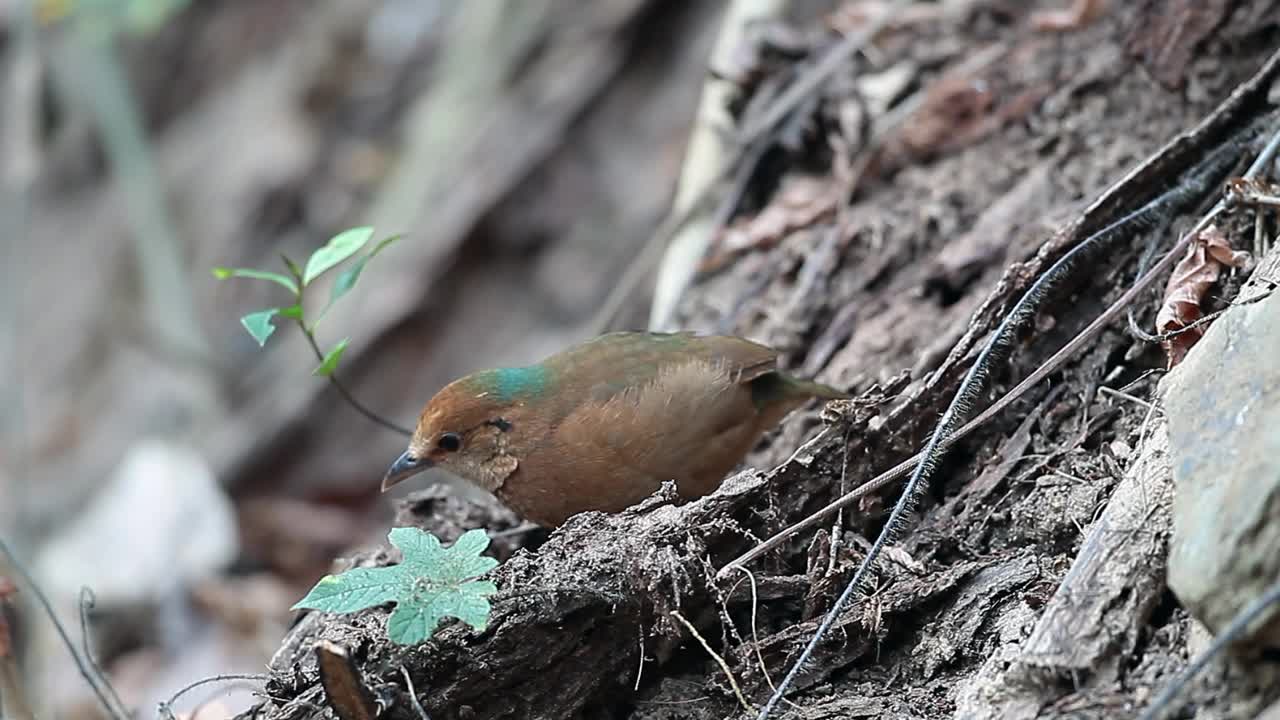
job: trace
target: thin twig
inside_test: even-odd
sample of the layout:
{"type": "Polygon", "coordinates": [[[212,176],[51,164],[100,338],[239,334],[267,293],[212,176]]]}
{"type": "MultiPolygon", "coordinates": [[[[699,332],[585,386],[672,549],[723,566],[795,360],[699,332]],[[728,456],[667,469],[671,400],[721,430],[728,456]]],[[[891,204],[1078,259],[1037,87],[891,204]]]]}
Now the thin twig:
{"type": "MultiPolygon", "coordinates": [[[[826,80],[858,52],[867,46],[891,20],[906,0],[896,0],[881,14],[860,31],[846,36],[833,46],[811,67],[798,74],[795,80],[758,114],[743,119],[744,126],[737,139],[740,152],[722,163],[717,176],[720,180],[708,184],[690,209],[704,201],[724,178],[735,175],[733,186],[721,203],[708,231],[712,237],[725,225],[736,209],[741,195],[764,154],[774,143],[769,137],[790,116],[817,92],[826,80]]],[[[649,330],[664,330],[676,305],[675,300],[663,301],[656,297],[650,315],[649,330]],[[659,308],[659,302],[669,306],[659,308]]],[[[619,286],[605,306],[609,314],[600,313],[591,329],[601,329],[600,317],[609,322],[616,311],[613,300],[621,301],[623,287],[619,286]]],[[[691,217],[691,213],[683,213],[679,224],[671,228],[671,237],[691,217]]],[[[678,298],[689,281],[676,282],[677,290],[671,294],[678,298]]],[[[664,238],[661,244],[665,249],[671,238],[664,238]]]]}
{"type": "Polygon", "coordinates": [[[418,699],[416,693],[410,674],[402,664],[399,669],[406,682],[408,693],[413,706],[418,716],[422,720],[431,720],[418,699]]]}
{"type": "Polygon", "coordinates": [[[53,624],[62,641],[72,657],[81,675],[90,686],[109,717],[113,720],[128,720],[128,716],[117,713],[103,688],[109,686],[109,681],[101,675],[95,676],[94,672],[77,650],[75,644],[56,614],[49,599],[26,568],[12,552],[4,540],[0,537],[0,550],[6,557],[10,564],[19,574],[53,624]]]}
{"type": "Polygon", "coordinates": [[[519,525],[499,531],[489,533],[489,537],[491,541],[514,537],[536,530],[541,529],[542,526],[536,524],[528,521],[522,521],[519,525]]]}
{"type": "Polygon", "coordinates": [[[1099,386],[1098,390],[1099,394],[1108,395],[1134,403],[1149,410],[1155,406],[1151,403],[1126,392],[1105,386],[1099,386]]]}
{"type": "MultiPolygon", "coordinates": [[[[106,679],[106,675],[93,654],[88,614],[96,605],[96,597],[91,588],[82,585],[80,592],[79,603],[82,650],[85,661],[90,665],[96,676],[106,679]]],[[[114,702],[117,712],[122,716],[128,717],[130,714],[113,687],[109,682],[104,682],[105,689],[110,698],[114,702]]]]}
{"type": "Polygon", "coordinates": [[[634,258],[587,325],[589,336],[599,335],[607,330],[616,318],[623,304],[661,257],[672,237],[700,212],[704,209],[711,197],[716,186],[730,175],[731,163],[720,174],[715,182],[709,184],[683,212],[668,216],[653,234],[639,254],[634,258]]]}
{"type": "Polygon", "coordinates": [[[749,712],[754,711],[755,707],[746,700],[728,665],[720,655],[714,652],[706,641],[693,625],[676,610],[669,613],[680,622],[698,641],[704,649],[718,664],[727,678],[736,697],[743,708],[749,712]]]}
{"type": "Polygon", "coordinates": [[[1228,306],[1201,317],[1181,327],[1158,334],[1148,336],[1141,339],[1151,342],[1163,342],[1212,322],[1228,312],[1239,307],[1255,303],[1270,297],[1275,289],[1268,289],[1246,298],[1233,300],[1228,306]]]}
{"type": "Polygon", "coordinates": [[[177,720],[172,707],[184,694],[198,687],[212,683],[239,680],[247,680],[265,682],[271,678],[266,674],[247,674],[225,674],[213,676],[196,681],[180,689],[167,700],[158,703],[158,712],[167,720],[177,720]]]}
{"type": "Polygon", "coordinates": [[[728,187],[713,213],[697,250],[688,259],[692,267],[703,256],[709,243],[718,235],[734,216],[760,163],[773,144],[773,139],[766,138],[745,147],[734,157],[725,161],[715,180],[707,185],[690,206],[690,211],[680,214],[678,223],[671,227],[669,235],[662,242],[663,258],[654,287],[654,300],[648,326],[651,331],[665,330],[682,294],[697,271],[691,267],[688,271],[668,300],[664,300],[664,271],[671,268],[669,259],[674,248],[681,247],[681,232],[695,216],[693,210],[707,202],[723,182],[731,179],[728,187]]]}
{"type": "MultiPolygon", "coordinates": [[[[844,511],[842,507],[834,516],[831,532],[829,546],[827,576],[833,575],[836,569],[838,552],[844,525],[844,511]]],[[[844,453],[841,468],[841,475],[837,492],[842,496],[848,492],[847,484],[848,456],[849,437],[854,423],[848,422],[842,441],[844,453]]]]}
{"type": "MultiPolygon", "coordinates": [[[[347,403],[367,419],[387,429],[407,437],[412,437],[413,431],[382,417],[359,402],[339,379],[335,372],[327,375],[329,381],[347,403]]],[[[297,322],[319,362],[324,363],[324,354],[318,344],[312,331],[307,328],[299,319],[297,322]]]]}
{"type": "MultiPolygon", "coordinates": [[[[1080,242],[1050,266],[1023,294],[990,336],[963,379],[921,453],[919,461],[875,542],[795,663],[759,714],[756,720],[765,720],[856,591],[884,548],[899,532],[906,515],[916,502],[916,496],[936,467],[944,445],[953,428],[969,410],[979,394],[996,356],[1011,347],[1015,331],[1031,318],[1042,303],[1051,287],[1068,274],[1082,256],[1116,237],[1133,225],[1145,224],[1173,212],[1188,201],[1204,193],[1233,160],[1234,143],[1217,150],[1191,172],[1187,180],[1080,242]]],[[[1219,202],[1208,216],[1204,217],[1150,273],[1121,297],[1127,301],[1135,295],[1140,284],[1143,288],[1154,279],[1156,270],[1163,271],[1199,230],[1224,209],[1225,203],[1219,202]]],[[[1082,344],[1083,331],[1068,346],[1082,344]]],[[[1100,316],[1086,331],[1099,327],[1100,316]]],[[[1280,132],[1273,141],[1280,144],[1280,132]]]]}
{"type": "Polygon", "coordinates": [[[872,41],[893,19],[896,11],[905,5],[906,0],[897,0],[893,4],[886,7],[880,16],[871,21],[861,31],[847,35],[829,49],[823,57],[810,69],[800,75],[756,120],[745,127],[739,139],[741,144],[748,145],[767,133],[809,97],[820,89],[825,81],[835,72],[841,68],[858,52],[872,41]]]}
{"type": "MultiPolygon", "coordinates": [[[[744,567],[739,566],[738,569],[746,575],[750,585],[751,595],[751,631],[754,653],[763,677],[771,690],[776,690],[776,686],[773,681],[764,660],[761,650],[761,644],[758,636],[757,623],[758,595],[756,581],[753,573],[744,567]]],[[[784,698],[784,702],[796,709],[800,708],[797,704],[784,698]]]]}
{"type": "Polygon", "coordinates": [[[1154,720],[1161,717],[1181,692],[1204,668],[1228,646],[1238,639],[1254,621],[1273,606],[1280,604],[1280,580],[1276,580],[1263,594],[1256,598],[1235,615],[1229,624],[1217,635],[1209,646],[1169,684],[1160,693],[1139,717],[1139,720],[1154,720]]]}
{"type": "Polygon", "coordinates": [[[645,663],[645,633],[643,623],[639,627],[639,657],[636,677],[633,688],[633,692],[638,692],[639,690],[645,663]]]}

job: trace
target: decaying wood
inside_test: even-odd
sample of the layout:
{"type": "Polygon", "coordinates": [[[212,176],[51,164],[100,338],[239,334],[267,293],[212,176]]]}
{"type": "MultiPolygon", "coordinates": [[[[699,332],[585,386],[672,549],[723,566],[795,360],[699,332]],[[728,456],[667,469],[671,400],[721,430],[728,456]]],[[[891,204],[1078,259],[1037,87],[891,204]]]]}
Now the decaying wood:
{"type": "Polygon", "coordinates": [[[1034,718],[1040,714],[1046,695],[1043,688],[1063,678],[1086,679],[1074,691],[1082,695],[1111,691],[1119,673],[1119,665],[1132,652],[1151,609],[1163,591],[1164,565],[1169,534],[1172,482],[1168,466],[1167,421],[1154,414],[1143,445],[1135,449],[1136,456],[1096,522],[1090,527],[1074,562],[1018,652],[991,658],[988,666],[1008,669],[987,675],[960,691],[957,713],[972,718],[1034,718]]]}

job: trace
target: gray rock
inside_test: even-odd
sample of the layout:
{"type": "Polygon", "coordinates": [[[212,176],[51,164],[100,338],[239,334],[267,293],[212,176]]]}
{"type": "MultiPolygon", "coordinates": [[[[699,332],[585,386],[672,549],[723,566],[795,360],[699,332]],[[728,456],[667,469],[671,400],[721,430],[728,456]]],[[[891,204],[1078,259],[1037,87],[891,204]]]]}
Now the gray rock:
{"type": "MultiPolygon", "coordinates": [[[[1202,339],[1164,381],[1164,405],[1168,414],[1172,472],[1175,484],[1172,537],[1167,581],[1184,606],[1213,631],[1219,632],[1237,612],[1280,576],[1280,294],[1259,302],[1236,307],[1214,322],[1202,339]]],[[[1280,616],[1274,613],[1249,631],[1252,639],[1268,646],[1280,646],[1280,616]]],[[[1246,287],[1240,295],[1246,299],[1264,291],[1258,287],[1246,287]]],[[[1265,266],[1254,277],[1263,276],[1265,266]]]]}

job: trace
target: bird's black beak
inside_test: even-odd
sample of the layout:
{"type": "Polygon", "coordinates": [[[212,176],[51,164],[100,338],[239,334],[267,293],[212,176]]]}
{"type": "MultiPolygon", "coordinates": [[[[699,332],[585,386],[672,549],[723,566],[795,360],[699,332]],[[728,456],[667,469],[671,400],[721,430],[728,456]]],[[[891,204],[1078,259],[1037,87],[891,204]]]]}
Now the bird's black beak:
{"type": "Polygon", "coordinates": [[[397,458],[386,472],[382,482],[381,488],[384,492],[393,486],[410,477],[432,467],[434,463],[428,458],[417,459],[407,450],[397,458]]]}

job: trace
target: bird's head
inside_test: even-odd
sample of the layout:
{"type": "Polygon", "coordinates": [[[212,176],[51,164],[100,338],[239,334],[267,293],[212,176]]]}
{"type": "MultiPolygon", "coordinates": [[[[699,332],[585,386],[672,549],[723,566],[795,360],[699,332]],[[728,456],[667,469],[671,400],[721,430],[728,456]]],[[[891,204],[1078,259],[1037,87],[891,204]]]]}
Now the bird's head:
{"type": "Polygon", "coordinates": [[[506,452],[514,426],[509,413],[540,381],[535,369],[517,368],[481,372],[455,381],[438,392],[424,407],[406,451],[397,458],[384,476],[382,487],[384,491],[410,477],[433,467],[441,467],[492,492],[513,469],[514,461],[506,452]]]}

